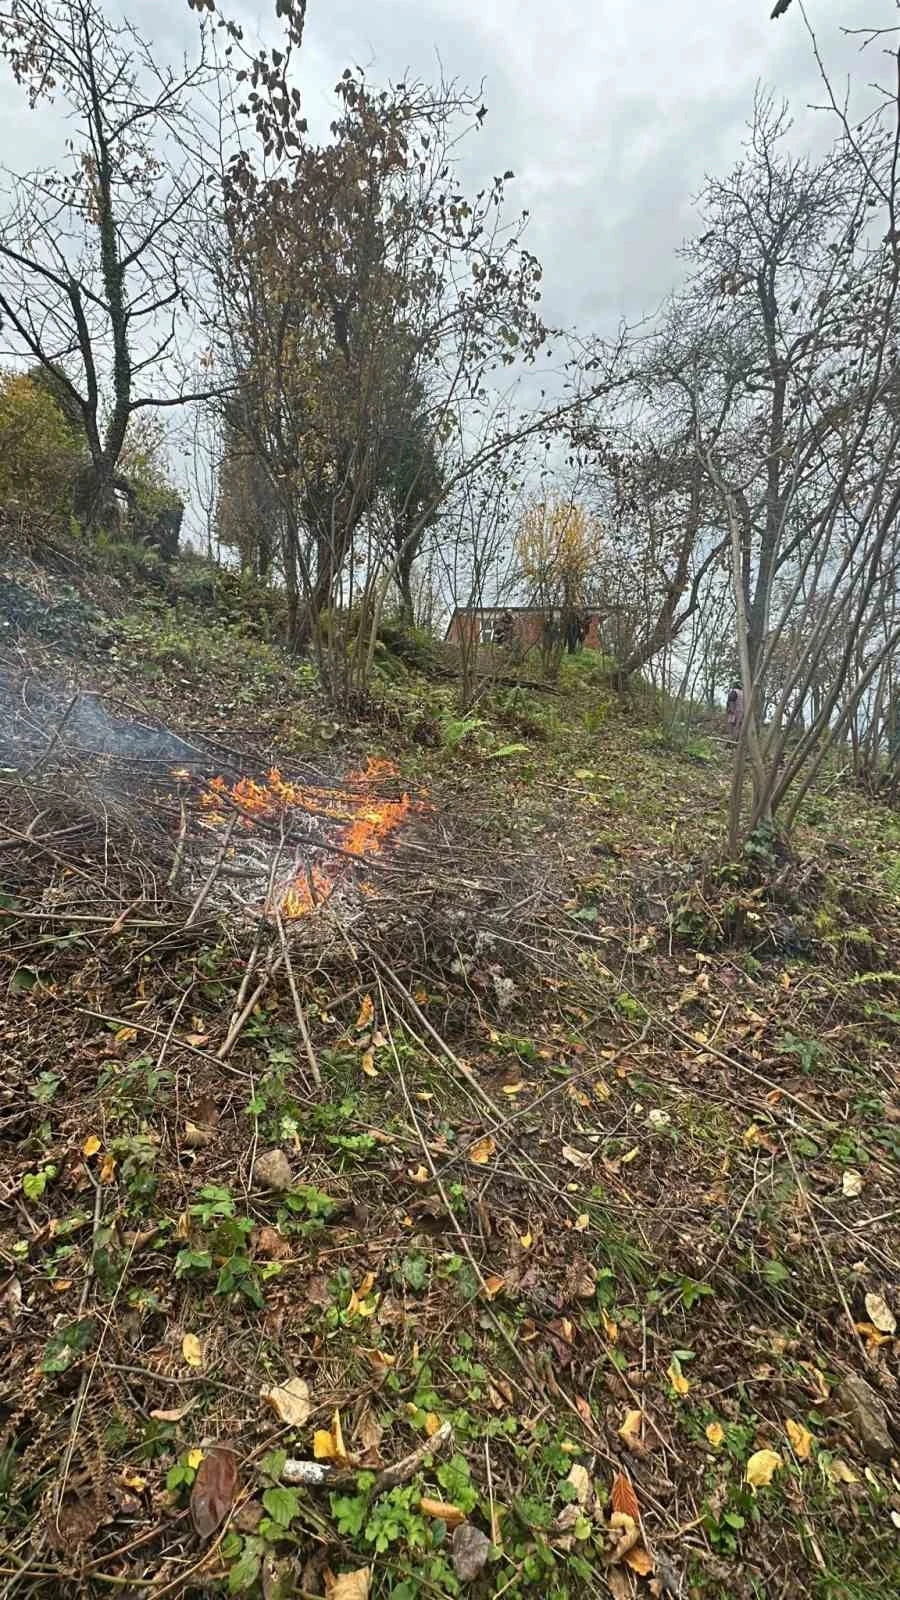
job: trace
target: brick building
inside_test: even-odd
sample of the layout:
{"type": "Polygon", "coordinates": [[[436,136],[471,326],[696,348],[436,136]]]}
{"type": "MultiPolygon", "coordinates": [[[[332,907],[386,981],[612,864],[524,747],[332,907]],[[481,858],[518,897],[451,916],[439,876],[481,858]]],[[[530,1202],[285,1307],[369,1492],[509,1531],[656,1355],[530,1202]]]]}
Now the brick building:
{"type": "MultiPolygon", "coordinates": [[[[540,646],[542,641],[546,614],[540,607],[499,607],[457,608],[452,615],[445,637],[449,642],[493,644],[497,642],[499,625],[499,639],[503,639],[504,628],[500,621],[505,615],[512,619],[513,638],[511,642],[521,651],[540,646]]],[[[595,609],[585,608],[581,613],[588,625],[584,642],[586,648],[603,649],[600,633],[603,613],[595,609]]]]}

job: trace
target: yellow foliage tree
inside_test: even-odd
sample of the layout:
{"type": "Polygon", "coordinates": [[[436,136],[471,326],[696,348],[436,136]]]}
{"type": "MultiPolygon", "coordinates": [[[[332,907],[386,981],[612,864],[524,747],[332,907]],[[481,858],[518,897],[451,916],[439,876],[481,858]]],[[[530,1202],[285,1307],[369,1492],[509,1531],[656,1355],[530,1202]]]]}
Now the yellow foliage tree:
{"type": "Polygon", "coordinates": [[[0,377],[0,506],[9,507],[16,505],[31,512],[52,516],[62,515],[69,506],[73,484],[85,458],[83,443],[46,386],[36,382],[27,374],[8,373],[0,377]]]}
{"type": "Polygon", "coordinates": [[[587,602],[591,582],[597,571],[602,548],[602,529],[598,520],[577,502],[556,497],[531,502],[525,510],[517,532],[517,553],[521,572],[531,591],[531,600],[552,618],[557,612],[565,619],[587,602]]]}

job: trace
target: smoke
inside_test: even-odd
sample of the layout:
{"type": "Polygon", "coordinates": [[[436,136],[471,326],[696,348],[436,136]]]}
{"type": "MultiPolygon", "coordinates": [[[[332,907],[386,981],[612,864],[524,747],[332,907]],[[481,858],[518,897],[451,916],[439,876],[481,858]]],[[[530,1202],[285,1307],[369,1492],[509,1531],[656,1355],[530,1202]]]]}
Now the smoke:
{"type": "Polygon", "coordinates": [[[77,689],[65,690],[30,677],[20,678],[0,666],[0,759],[8,770],[24,772],[52,756],[60,757],[66,754],[90,758],[105,757],[167,769],[176,764],[198,774],[209,773],[220,764],[211,748],[188,742],[159,723],[114,714],[105,707],[97,693],[77,689]]]}

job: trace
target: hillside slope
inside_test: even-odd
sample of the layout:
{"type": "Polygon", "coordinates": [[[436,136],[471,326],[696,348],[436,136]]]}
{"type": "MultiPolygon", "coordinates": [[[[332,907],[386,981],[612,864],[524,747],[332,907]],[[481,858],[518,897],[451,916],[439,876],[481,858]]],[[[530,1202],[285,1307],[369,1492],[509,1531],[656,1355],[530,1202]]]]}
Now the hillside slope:
{"type": "Polygon", "coordinates": [[[305,666],[284,659],[256,602],[193,567],[165,582],[41,568],[22,557],[4,576],[4,761],[0,797],[2,1235],[4,1593],[24,1595],[507,1596],[813,1596],[820,1600],[886,1600],[900,1588],[896,1380],[898,1103],[897,821],[832,777],[808,803],[792,855],[720,864],[729,749],[714,728],[679,749],[664,739],[649,703],[614,700],[587,654],[565,670],[559,693],[501,689],[470,719],[455,714],[452,683],[425,678],[386,653],[371,718],[337,724],[305,666]],[[332,1480],[309,1488],[285,1482],[285,1459],[318,1460],[332,1480]],[[273,915],[289,865],[302,914],[273,915]]]}

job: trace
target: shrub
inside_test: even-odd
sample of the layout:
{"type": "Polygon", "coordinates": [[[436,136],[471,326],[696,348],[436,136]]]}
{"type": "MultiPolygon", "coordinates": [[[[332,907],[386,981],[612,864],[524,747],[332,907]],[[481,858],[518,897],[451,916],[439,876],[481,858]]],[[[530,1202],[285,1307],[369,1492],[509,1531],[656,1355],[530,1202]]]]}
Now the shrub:
{"type": "Polygon", "coordinates": [[[84,460],[83,446],[77,433],[48,389],[27,374],[7,373],[0,378],[0,505],[9,506],[16,504],[28,510],[55,517],[65,515],[69,509],[72,486],[84,460]]]}

